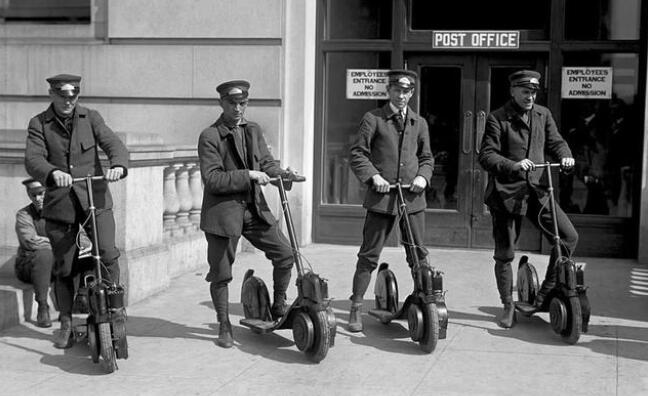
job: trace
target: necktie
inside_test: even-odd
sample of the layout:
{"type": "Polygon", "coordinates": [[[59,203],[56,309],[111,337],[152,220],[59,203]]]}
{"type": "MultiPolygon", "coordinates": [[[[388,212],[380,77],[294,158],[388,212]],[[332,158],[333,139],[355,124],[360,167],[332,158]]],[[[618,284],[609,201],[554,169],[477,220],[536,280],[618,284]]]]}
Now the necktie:
{"type": "Polygon", "coordinates": [[[403,131],[405,127],[404,118],[401,113],[402,112],[397,112],[395,117],[397,122],[397,126],[399,131],[403,131]]]}
{"type": "Polygon", "coordinates": [[[232,129],[235,137],[237,146],[240,148],[239,154],[240,153],[243,159],[243,161],[246,167],[247,167],[247,157],[245,140],[244,133],[243,129],[238,126],[236,126],[232,129]]]}

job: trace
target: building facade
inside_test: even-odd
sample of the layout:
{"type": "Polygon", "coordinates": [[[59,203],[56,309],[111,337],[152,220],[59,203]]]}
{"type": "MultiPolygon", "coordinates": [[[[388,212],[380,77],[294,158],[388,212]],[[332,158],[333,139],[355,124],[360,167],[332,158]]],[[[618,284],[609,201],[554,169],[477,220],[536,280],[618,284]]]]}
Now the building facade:
{"type": "MultiPolygon", "coordinates": [[[[577,255],[648,258],[648,250],[639,242],[648,237],[647,143],[646,136],[646,0],[540,0],[527,2],[462,0],[451,2],[414,0],[242,0],[234,3],[217,0],[174,1],[170,0],[2,0],[0,31],[0,130],[24,130],[29,118],[48,105],[45,77],[62,72],[82,74],[82,102],[100,111],[114,130],[129,134],[156,134],[167,147],[194,149],[200,132],[220,114],[215,86],[228,79],[245,79],[251,81],[249,118],[262,124],[274,156],[308,176],[308,182],[291,193],[291,205],[302,243],[359,244],[364,214],[361,204],[364,188],[348,169],[348,151],[363,113],[384,103],[381,94],[384,71],[391,68],[415,69],[421,78],[411,106],[428,121],[436,165],[431,187],[427,193],[427,245],[469,248],[490,247],[490,217],[482,201],[487,176],[476,161],[486,115],[508,99],[507,75],[515,69],[528,68],[540,71],[543,76],[538,102],[551,108],[562,134],[569,142],[577,162],[574,173],[560,176],[556,195],[582,235],[577,255]]],[[[538,232],[525,224],[521,249],[546,252],[547,245],[538,232]]],[[[3,242],[8,247],[13,243],[8,235],[3,242]]]]}

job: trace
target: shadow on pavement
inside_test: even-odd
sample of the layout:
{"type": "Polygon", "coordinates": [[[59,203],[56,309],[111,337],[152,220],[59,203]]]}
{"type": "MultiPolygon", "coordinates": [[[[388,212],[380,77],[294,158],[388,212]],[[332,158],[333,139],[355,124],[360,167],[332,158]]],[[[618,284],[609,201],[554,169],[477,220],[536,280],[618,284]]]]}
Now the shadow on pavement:
{"type": "MultiPolygon", "coordinates": [[[[572,346],[564,343],[559,335],[552,331],[548,313],[543,313],[529,317],[525,317],[518,312],[516,325],[512,329],[484,328],[491,334],[496,336],[513,338],[529,343],[545,345],[563,345],[567,348],[576,347],[587,348],[596,353],[617,357],[644,361],[648,361],[648,327],[638,327],[622,325],[600,325],[590,323],[588,332],[582,335],[578,343],[572,346]]],[[[479,307],[480,311],[493,315],[493,321],[500,311],[500,307],[479,307]]],[[[461,313],[450,312],[451,323],[454,314],[460,317],[461,313]]],[[[461,326],[472,326],[462,322],[461,326]]]]}
{"type": "Polygon", "coordinates": [[[79,374],[95,376],[96,375],[107,375],[100,364],[93,363],[90,357],[86,342],[76,342],[71,348],[62,350],[55,349],[53,345],[53,334],[48,334],[37,331],[23,325],[19,325],[3,333],[3,338],[0,343],[31,353],[41,356],[40,364],[56,367],[63,371],[74,374],[79,374]],[[15,342],[7,341],[8,338],[28,338],[44,340],[52,343],[51,349],[54,353],[48,353],[21,345],[15,342]]]}

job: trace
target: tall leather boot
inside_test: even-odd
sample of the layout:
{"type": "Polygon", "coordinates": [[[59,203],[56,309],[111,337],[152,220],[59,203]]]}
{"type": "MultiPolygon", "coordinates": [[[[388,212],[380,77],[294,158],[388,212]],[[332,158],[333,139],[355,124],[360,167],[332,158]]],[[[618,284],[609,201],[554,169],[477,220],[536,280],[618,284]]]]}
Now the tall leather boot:
{"type": "Polygon", "coordinates": [[[217,319],[219,323],[219,334],[217,342],[218,345],[224,348],[231,348],[233,345],[233,337],[231,324],[229,320],[228,307],[228,288],[227,284],[223,285],[212,282],[210,285],[210,292],[213,304],[217,314],[217,319]]]}
{"type": "Polygon", "coordinates": [[[511,263],[510,261],[504,261],[496,260],[494,270],[498,289],[503,306],[503,311],[497,322],[498,326],[505,328],[512,328],[515,322],[515,307],[512,296],[513,282],[513,273],[511,263]]]}
{"type": "Polygon", "coordinates": [[[37,317],[36,326],[44,328],[48,328],[52,326],[49,310],[49,305],[48,307],[47,301],[39,301],[38,304],[37,317]]]}
{"type": "Polygon", "coordinates": [[[361,332],[363,329],[363,327],[361,315],[361,311],[362,303],[358,303],[352,302],[351,305],[348,326],[348,330],[352,332],[361,332]]]}
{"type": "Polygon", "coordinates": [[[503,304],[503,311],[497,322],[498,326],[502,327],[507,329],[513,327],[516,320],[515,308],[515,304],[511,301],[503,304]]]}
{"type": "Polygon", "coordinates": [[[57,334],[55,335],[54,344],[55,347],[61,349],[66,349],[72,347],[74,343],[74,338],[72,330],[72,319],[71,315],[63,315],[63,313],[60,317],[60,321],[61,325],[59,330],[57,334]]]}
{"type": "Polygon", "coordinates": [[[275,291],[274,293],[273,304],[271,308],[271,313],[274,320],[278,319],[284,316],[288,312],[287,296],[285,292],[279,292],[275,291]]]}

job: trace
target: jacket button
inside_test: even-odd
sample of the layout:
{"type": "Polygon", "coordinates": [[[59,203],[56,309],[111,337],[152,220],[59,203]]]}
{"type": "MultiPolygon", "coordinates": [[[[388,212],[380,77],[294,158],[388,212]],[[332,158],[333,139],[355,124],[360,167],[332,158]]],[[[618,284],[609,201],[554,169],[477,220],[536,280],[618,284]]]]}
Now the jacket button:
{"type": "Polygon", "coordinates": [[[71,165],[69,166],[71,170],[72,169],[74,168],[74,165],[71,165]]]}

